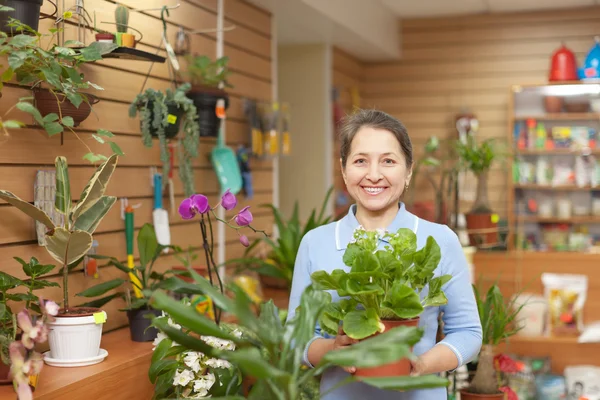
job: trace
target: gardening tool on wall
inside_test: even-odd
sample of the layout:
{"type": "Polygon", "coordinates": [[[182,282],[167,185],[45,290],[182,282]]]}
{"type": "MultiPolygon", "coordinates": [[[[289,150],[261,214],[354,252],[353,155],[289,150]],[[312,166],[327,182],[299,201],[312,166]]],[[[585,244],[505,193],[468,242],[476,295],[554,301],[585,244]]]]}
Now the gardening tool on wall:
{"type": "MultiPolygon", "coordinates": [[[[124,216],[125,220],[126,248],[127,252],[127,267],[133,270],[135,266],[134,261],[133,251],[134,235],[134,210],[132,206],[126,205],[124,216]]],[[[141,288],[141,284],[135,274],[131,273],[128,274],[133,287],[135,298],[142,298],[141,288]]]]}
{"type": "MultiPolygon", "coordinates": [[[[157,242],[161,245],[166,246],[170,245],[170,240],[169,219],[167,211],[163,208],[162,197],[162,175],[158,173],[155,173],[153,182],[154,190],[154,199],[153,222],[155,231],[157,238],[157,242]]],[[[165,248],[165,252],[169,251],[165,248]]]]}
{"type": "Polygon", "coordinates": [[[221,120],[217,142],[211,153],[211,162],[216,173],[221,189],[223,194],[228,188],[232,194],[237,194],[242,188],[242,179],[240,169],[237,158],[233,150],[225,145],[223,135],[223,130],[225,115],[225,103],[223,99],[218,99],[216,109],[216,114],[221,120]]]}
{"type": "Polygon", "coordinates": [[[258,114],[257,105],[255,100],[245,99],[244,102],[244,112],[248,121],[250,128],[250,132],[251,152],[254,156],[261,157],[263,154],[263,136],[261,128],[260,118],[258,114]]]}
{"type": "Polygon", "coordinates": [[[245,147],[241,145],[238,147],[237,156],[238,160],[242,177],[244,191],[247,199],[253,199],[253,188],[251,172],[249,161],[250,161],[250,151],[245,147]]]}
{"type": "Polygon", "coordinates": [[[171,214],[174,215],[176,210],[174,190],[173,174],[174,166],[174,145],[170,143],[169,147],[170,157],[170,166],[168,176],[168,183],[169,201],[171,209],[171,214]]]}

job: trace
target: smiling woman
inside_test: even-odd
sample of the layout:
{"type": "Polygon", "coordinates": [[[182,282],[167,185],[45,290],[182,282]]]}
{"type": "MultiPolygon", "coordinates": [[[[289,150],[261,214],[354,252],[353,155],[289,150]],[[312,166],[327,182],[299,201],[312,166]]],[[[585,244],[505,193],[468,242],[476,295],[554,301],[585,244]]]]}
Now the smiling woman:
{"type": "MultiPolygon", "coordinates": [[[[392,275],[376,261],[373,269],[352,260],[346,254],[356,241],[356,231],[376,232],[376,250],[383,250],[387,244],[385,231],[391,234],[402,233],[414,238],[412,245],[402,242],[394,243],[394,261],[404,266],[400,271],[416,271],[417,280],[426,277],[443,283],[442,288],[414,282],[421,305],[426,305],[430,291],[441,290],[447,299],[424,309],[419,315],[418,324],[424,334],[414,346],[413,352],[418,357],[411,361],[411,375],[426,375],[454,369],[467,363],[478,353],[482,342],[482,330],[465,257],[456,234],[446,226],[420,219],[407,211],[401,199],[410,184],[413,162],[412,145],[406,129],[401,122],[385,113],[375,110],[361,110],[345,118],[342,125],[340,159],[343,178],[349,193],[355,201],[347,215],[338,221],[313,229],[304,236],[297,255],[288,310],[288,319],[292,318],[299,304],[301,294],[311,282],[319,286],[324,285],[314,277],[351,275],[370,274],[368,282],[383,298],[382,304],[391,304],[394,297],[393,288],[377,286],[379,281],[394,281],[398,275],[392,275]],[[431,241],[439,245],[439,256],[427,258],[427,262],[421,259],[406,256],[409,247],[413,250],[430,248],[431,241]],[[438,316],[442,312],[445,338],[437,343],[438,316]]],[[[377,398],[379,400],[446,400],[447,393],[444,387],[423,386],[418,390],[399,392],[381,390],[360,381],[335,388],[339,383],[358,371],[353,367],[331,367],[323,373],[321,381],[322,400],[377,398]]],[[[348,336],[343,328],[348,321],[343,316],[337,334],[332,336],[332,326],[324,332],[317,323],[314,336],[304,349],[304,362],[309,367],[317,366],[328,352],[354,344],[358,341],[348,336]]],[[[333,300],[343,308],[348,294],[364,294],[348,292],[357,288],[349,283],[346,291],[330,290],[333,300]]],[[[372,304],[360,304],[368,309],[372,304]]],[[[377,312],[372,316],[380,321],[377,312]]],[[[345,315],[355,315],[347,311],[345,315]]]]}

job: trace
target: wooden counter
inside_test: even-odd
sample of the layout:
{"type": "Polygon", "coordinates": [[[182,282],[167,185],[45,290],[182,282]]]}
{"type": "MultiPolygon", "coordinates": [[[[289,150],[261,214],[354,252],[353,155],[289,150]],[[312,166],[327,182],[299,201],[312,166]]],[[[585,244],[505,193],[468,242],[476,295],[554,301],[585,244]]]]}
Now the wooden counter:
{"type": "MultiPolygon", "coordinates": [[[[545,272],[569,274],[580,274],[588,276],[588,286],[587,297],[583,313],[584,322],[588,324],[600,320],[600,254],[569,253],[561,252],[535,253],[529,252],[477,252],[474,257],[474,278],[486,288],[492,283],[497,282],[505,297],[520,291],[542,295],[544,290],[540,275],[545,272]]],[[[600,366],[600,343],[578,343],[576,337],[548,337],[542,336],[533,338],[518,336],[514,336],[504,348],[508,351],[517,354],[532,356],[551,356],[553,372],[563,374],[565,366],[586,364],[600,366]]]]}
{"type": "MultiPolygon", "coordinates": [[[[148,375],[152,353],[152,342],[141,343],[131,341],[128,327],[104,334],[102,338],[101,348],[108,350],[108,357],[101,363],[86,367],[64,368],[44,365],[39,378],[39,382],[34,394],[34,400],[69,400],[74,399],[111,400],[148,400],[152,398],[155,389],[149,380],[148,375]]],[[[267,299],[272,298],[277,306],[283,309],[288,307],[288,295],[287,291],[268,289],[263,289],[263,297],[267,299]]],[[[0,386],[0,399],[5,400],[17,399],[11,385],[0,386]]]]}

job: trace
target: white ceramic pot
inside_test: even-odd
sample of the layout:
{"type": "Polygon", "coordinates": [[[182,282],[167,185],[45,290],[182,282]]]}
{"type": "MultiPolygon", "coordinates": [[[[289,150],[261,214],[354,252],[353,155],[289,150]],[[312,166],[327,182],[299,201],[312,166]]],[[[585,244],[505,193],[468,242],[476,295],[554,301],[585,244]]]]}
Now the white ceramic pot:
{"type": "Polygon", "coordinates": [[[83,360],[97,357],[100,351],[100,347],[103,325],[106,320],[107,315],[105,311],[100,311],[92,315],[80,316],[56,317],[54,322],[49,324],[50,331],[49,334],[50,358],[57,360],[83,360]]]}

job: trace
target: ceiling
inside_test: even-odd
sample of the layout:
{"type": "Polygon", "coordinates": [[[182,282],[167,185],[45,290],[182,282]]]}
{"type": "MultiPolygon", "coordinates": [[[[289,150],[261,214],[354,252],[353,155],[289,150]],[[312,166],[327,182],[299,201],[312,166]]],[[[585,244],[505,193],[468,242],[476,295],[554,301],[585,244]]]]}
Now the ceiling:
{"type": "Polygon", "coordinates": [[[420,0],[416,1],[412,0],[375,0],[380,2],[396,14],[401,19],[411,18],[444,16],[501,12],[510,12],[544,10],[571,8],[600,5],[600,0],[420,0]]]}

